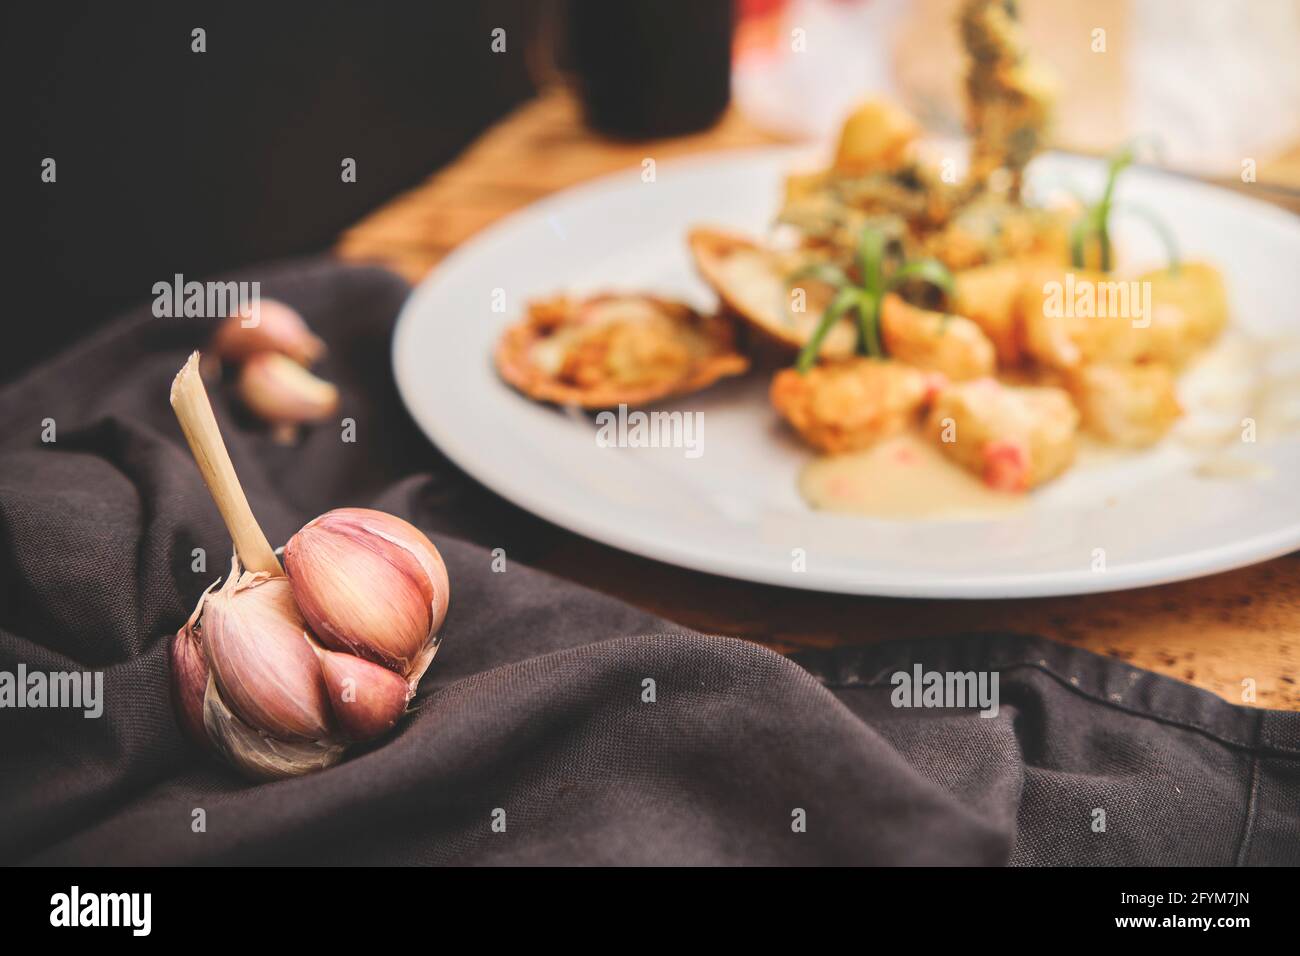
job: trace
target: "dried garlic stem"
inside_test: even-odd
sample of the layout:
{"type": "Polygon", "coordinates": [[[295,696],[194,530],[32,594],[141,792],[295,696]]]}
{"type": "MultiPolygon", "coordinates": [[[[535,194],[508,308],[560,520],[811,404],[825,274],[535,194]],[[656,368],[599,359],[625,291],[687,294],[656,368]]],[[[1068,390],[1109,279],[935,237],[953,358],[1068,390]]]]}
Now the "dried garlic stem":
{"type": "Polygon", "coordinates": [[[203,478],[230,534],[240,561],[246,570],[282,575],[283,570],[266,537],[253,515],[222,438],[199,372],[199,352],[194,352],[176,377],[171,388],[170,401],[203,478]]]}

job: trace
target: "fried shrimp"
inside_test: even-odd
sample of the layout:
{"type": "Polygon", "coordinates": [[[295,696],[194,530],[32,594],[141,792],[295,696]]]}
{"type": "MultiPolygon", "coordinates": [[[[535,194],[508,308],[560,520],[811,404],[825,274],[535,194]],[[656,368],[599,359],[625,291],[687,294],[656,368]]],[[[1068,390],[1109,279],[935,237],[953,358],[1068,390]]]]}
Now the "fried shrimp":
{"type": "Polygon", "coordinates": [[[953,381],[991,376],[995,372],[996,354],[994,346],[976,323],[959,315],[930,311],[912,306],[895,294],[888,294],[883,301],[881,311],[881,328],[885,349],[890,356],[910,365],[939,372],[953,381]]]}
{"type": "Polygon", "coordinates": [[[865,448],[882,438],[902,430],[916,421],[924,403],[944,382],[943,377],[899,362],[872,358],[857,358],[820,365],[803,374],[791,368],[779,372],[772,381],[770,399],[777,412],[813,447],[829,453],[841,453],[865,448]]]}
{"type": "Polygon", "coordinates": [[[1050,367],[1066,370],[1093,363],[1120,364],[1155,361],[1178,367],[1214,341],[1227,321],[1226,293],[1217,271],[1206,265],[1184,264],[1176,274],[1164,270],[1127,280],[1092,270],[1040,269],[1022,287],[1019,308],[1024,347],[1032,358],[1050,367]]]}
{"type": "Polygon", "coordinates": [[[924,429],[950,459],[980,477],[989,487],[1010,492],[1025,492],[1062,473],[1073,461],[1079,416],[1067,392],[1054,387],[1008,386],[989,378],[949,385],[936,395],[924,429]]]}
{"type": "Polygon", "coordinates": [[[1182,413],[1176,394],[1174,375],[1167,365],[1151,363],[1139,365],[1100,364],[1083,366],[1068,377],[1068,387],[1080,412],[1084,429],[1108,443],[1134,447],[1150,445],[1165,435],[1182,413]]]}
{"type": "Polygon", "coordinates": [[[1151,350],[1161,359],[1175,366],[1182,365],[1197,352],[1211,345],[1222,332],[1228,321],[1227,293],[1221,273],[1210,264],[1187,262],[1181,264],[1176,272],[1166,269],[1145,273],[1136,277],[1136,281],[1150,283],[1154,343],[1151,350]]]}

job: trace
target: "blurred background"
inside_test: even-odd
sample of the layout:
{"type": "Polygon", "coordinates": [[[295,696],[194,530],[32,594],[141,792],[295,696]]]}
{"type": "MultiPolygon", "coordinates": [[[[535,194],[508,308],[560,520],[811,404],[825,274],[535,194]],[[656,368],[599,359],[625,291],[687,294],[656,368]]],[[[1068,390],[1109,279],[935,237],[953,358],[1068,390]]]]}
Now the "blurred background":
{"type": "MultiPolygon", "coordinates": [[[[336,248],[381,261],[387,248],[412,280],[450,246],[506,210],[584,176],[638,161],[647,140],[668,155],[679,141],[695,148],[826,138],[855,101],[871,93],[897,96],[940,135],[961,133],[963,57],[954,20],[961,0],[444,0],[415,3],[188,3],[5,5],[0,32],[5,91],[6,176],[18,222],[8,258],[11,341],[0,353],[0,378],[6,380],[82,337],[120,309],[149,300],[153,283],[182,272],[189,280],[253,262],[336,248]],[[494,141],[493,195],[473,192],[483,181],[462,174],[454,189],[424,188],[420,215],[393,213],[416,208],[406,192],[426,181],[508,114],[494,141]],[[357,182],[341,182],[340,163],[347,156],[357,161],[357,182]],[[46,157],[57,160],[55,184],[40,180],[46,157]],[[204,30],[205,52],[193,51],[193,29],[204,30]]],[[[1161,161],[1181,171],[1240,187],[1243,160],[1254,160],[1259,191],[1294,209],[1300,187],[1300,0],[1019,0],[1017,5],[1034,53],[1053,66],[1061,85],[1054,141],[1061,148],[1101,154],[1139,133],[1159,142],[1161,161]]]]}
{"type": "MultiPolygon", "coordinates": [[[[1207,176],[1237,176],[1242,157],[1275,158],[1287,154],[1291,168],[1300,167],[1300,5],[1296,0],[1250,0],[1234,4],[1207,0],[1015,0],[1029,49],[1055,72],[1059,87],[1054,137],[1059,148],[1102,153],[1137,135],[1150,136],[1161,145],[1163,162],[1207,176]]],[[[757,121],[800,137],[830,136],[863,88],[894,94],[933,130],[957,134],[962,129],[961,44],[954,22],[963,0],[741,0],[742,22],[737,38],[736,93],[739,106],[757,121]],[[787,37],[799,25],[817,42],[807,56],[792,52],[787,37]]]]}

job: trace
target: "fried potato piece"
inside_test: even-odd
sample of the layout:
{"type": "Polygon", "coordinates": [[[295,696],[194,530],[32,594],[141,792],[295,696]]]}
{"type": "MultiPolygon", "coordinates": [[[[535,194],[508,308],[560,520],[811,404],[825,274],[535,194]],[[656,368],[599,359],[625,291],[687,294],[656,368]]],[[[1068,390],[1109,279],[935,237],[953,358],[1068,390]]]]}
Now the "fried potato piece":
{"type": "Polygon", "coordinates": [[[851,360],[820,365],[803,374],[794,369],[784,369],[773,378],[769,397],[776,411],[790,423],[807,443],[825,452],[840,453],[865,448],[882,438],[899,431],[916,420],[924,403],[943,383],[942,377],[895,361],[872,358],[855,358],[851,360]]]}
{"type": "Polygon", "coordinates": [[[1176,394],[1174,375],[1168,366],[1157,363],[1138,365],[1095,364],[1082,366],[1069,375],[1068,385],[1086,430],[1107,442],[1132,447],[1151,445],[1165,435],[1182,413],[1176,394]]]}
{"type": "Polygon", "coordinates": [[[1064,472],[1073,460],[1079,416],[1067,392],[1053,387],[1006,386],[991,378],[949,385],[937,394],[925,424],[925,432],[939,443],[940,449],[955,462],[977,475],[989,486],[999,490],[1022,493],[1064,472]]]}
{"type": "Polygon", "coordinates": [[[907,159],[911,145],[921,135],[921,127],[913,117],[898,104],[882,99],[871,99],[861,104],[846,118],[840,133],[833,166],[836,171],[843,174],[858,174],[895,168],[907,159]]]}
{"type": "Polygon", "coordinates": [[[748,369],[748,360],[735,349],[733,325],[723,317],[705,318],[686,306],[650,296],[616,294],[580,299],[561,297],[530,303],[528,317],[506,329],[496,348],[496,366],[504,380],[532,399],[589,408],[644,404],[701,389],[724,377],[741,374],[748,369]]]}
{"type": "Polygon", "coordinates": [[[931,311],[912,306],[895,294],[885,295],[881,308],[881,330],[884,347],[889,356],[906,364],[943,373],[949,380],[964,380],[992,375],[996,365],[996,349],[976,323],[962,316],[931,311]]]}
{"type": "Polygon", "coordinates": [[[1153,350],[1162,359],[1176,366],[1182,365],[1197,352],[1213,344],[1227,324],[1228,312],[1227,292],[1220,272],[1208,263],[1182,263],[1177,274],[1162,269],[1137,276],[1137,281],[1150,283],[1152,306],[1153,350]]]}
{"type": "Polygon", "coordinates": [[[795,172],[786,175],[784,182],[784,194],[783,205],[787,206],[819,200],[826,189],[831,178],[829,173],[823,170],[795,172]]]}
{"type": "MultiPolygon", "coordinates": [[[[830,287],[812,279],[790,280],[804,260],[763,248],[747,237],[711,228],[695,228],[688,235],[688,244],[699,273],[721,298],[725,306],[763,336],[793,350],[801,348],[812,335],[832,294],[830,287]],[[804,291],[803,311],[792,310],[792,294],[797,288],[804,291]]],[[[825,358],[848,358],[856,348],[857,333],[852,320],[845,318],[829,331],[818,354],[825,358]]]]}

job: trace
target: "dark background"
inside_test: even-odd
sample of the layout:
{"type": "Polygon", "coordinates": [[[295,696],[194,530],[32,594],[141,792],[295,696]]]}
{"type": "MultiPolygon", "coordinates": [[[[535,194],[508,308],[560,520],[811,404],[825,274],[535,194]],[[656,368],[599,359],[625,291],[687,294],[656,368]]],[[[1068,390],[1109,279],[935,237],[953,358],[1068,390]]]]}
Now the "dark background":
{"type": "Polygon", "coordinates": [[[0,382],[67,345],[125,307],[152,299],[151,285],[179,273],[200,280],[230,267],[329,247],[340,231],[394,194],[417,183],[460,151],[476,134],[532,92],[526,60],[531,0],[424,0],[418,3],[279,0],[273,3],[166,2],[5,3],[0,14],[0,74],[9,242],[5,257],[7,346],[0,350],[0,382]],[[344,184],[340,178],[343,157],[357,159],[357,183],[344,184]],[[191,29],[206,29],[207,53],[191,53],[191,29]],[[41,182],[43,158],[57,160],[57,183],[41,182]],[[507,30],[507,52],[491,52],[491,30],[507,30]]]}

